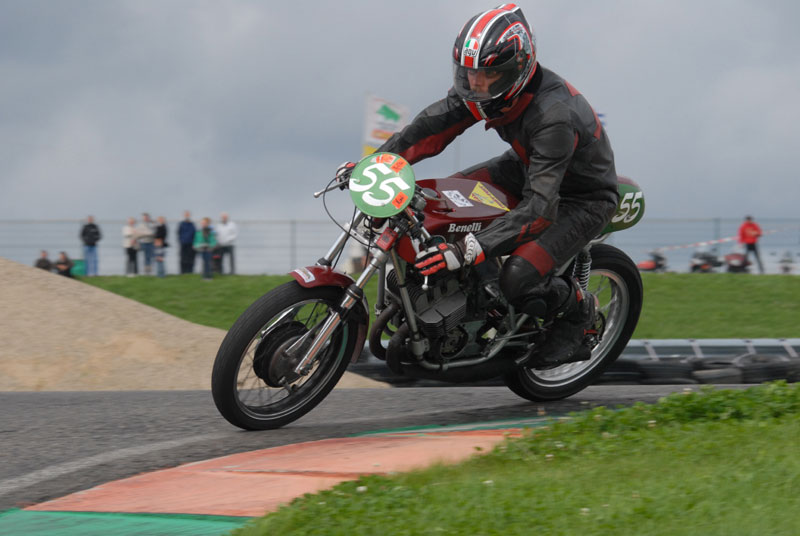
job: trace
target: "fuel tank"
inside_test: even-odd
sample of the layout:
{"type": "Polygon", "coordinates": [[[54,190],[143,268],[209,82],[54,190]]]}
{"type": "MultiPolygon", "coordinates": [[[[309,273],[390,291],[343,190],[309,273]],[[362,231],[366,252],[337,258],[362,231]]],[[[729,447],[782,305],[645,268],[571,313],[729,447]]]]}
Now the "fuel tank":
{"type": "MultiPolygon", "coordinates": [[[[446,178],[418,180],[417,184],[436,198],[428,201],[424,210],[425,218],[424,225],[431,235],[442,237],[446,242],[454,242],[468,233],[480,231],[489,225],[494,220],[516,207],[518,199],[507,191],[491,183],[467,178],[451,177],[446,178]]],[[[618,187],[620,199],[617,211],[601,234],[613,232],[629,228],[642,219],[644,212],[644,195],[638,184],[628,177],[618,176],[618,187]]],[[[402,258],[409,262],[413,261],[416,254],[409,238],[405,236],[398,245],[398,252],[402,258]]]]}
{"type": "MultiPolygon", "coordinates": [[[[494,220],[514,208],[518,202],[516,198],[501,188],[491,183],[465,178],[452,178],[426,179],[420,180],[416,183],[429,194],[438,198],[428,201],[424,210],[425,217],[424,224],[431,235],[442,237],[445,242],[454,242],[468,233],[478,231],[486,227],[494,220]]],[[[409,239],[405,237],[398,245],[398,254],[408,262],[413,261],[415,253],[409,239]]]]}
{"type": "Polygon", "coordinates": [[[421,179],[418,183],[422,188],[427,188],[430,194],[432,189],[439,198],[435,200],[429,200],[425,208],[425,226],[431,234],[443,236],[446,240],[451,242],[470,232],[476,232],[487,226],[495,219],[517,206],[518,200],[507,192],[493,184],[465,178],[421,179]]]}

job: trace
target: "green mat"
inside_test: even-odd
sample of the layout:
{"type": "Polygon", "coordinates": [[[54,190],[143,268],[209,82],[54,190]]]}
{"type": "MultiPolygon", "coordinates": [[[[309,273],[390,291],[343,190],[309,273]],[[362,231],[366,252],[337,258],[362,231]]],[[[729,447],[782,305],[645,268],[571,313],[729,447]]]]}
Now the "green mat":
{"type": "Polygon", "coordinates": [[[10,510],[0,514],[0,533],[4,536],[98,536],[102,535],[129,536],[161,535],[166,536],[216,536],[223,535],[245,524],[251,518],[217,516],[105,513],[28,511],[17,510],[10,510]]]}

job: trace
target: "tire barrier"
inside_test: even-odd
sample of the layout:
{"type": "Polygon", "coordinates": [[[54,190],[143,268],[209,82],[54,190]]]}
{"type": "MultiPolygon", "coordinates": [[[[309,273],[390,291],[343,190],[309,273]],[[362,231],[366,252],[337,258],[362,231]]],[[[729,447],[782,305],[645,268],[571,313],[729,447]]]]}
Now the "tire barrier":
{"type": "Polygon", "coordinates": [[[681,357],[649,359],[619,358],[601,378],[601,383],[616,383],[622,374],[627,382],[649,385],[660,384],[755,384],[778,380],[793,382],[800,381],[800,358],[767,354],[744,354],[728,358],[722,357],[707,358],[681,357]]]}
{"type": "MultiPolygon", "coordinates": [[[[780,355],[762,354],[743,354],[739,356],[699,358],[694,357],[632,358],[622,357],[613,363],[598,379],[594,384],[603,385],[671,385],[712,384],[755,384],[783,379],[789,382],[800,382],[800,358],[780,355]]],[[[350,366],[349,370],[375,380],[385,382],[394,387],[424,387],[447,386],[451,384],[429,380],[418,380],[392,374],[384,363],[371,356],[350,366]]],[[[504,385],[500,379],[459,385],[504,385]]]]}

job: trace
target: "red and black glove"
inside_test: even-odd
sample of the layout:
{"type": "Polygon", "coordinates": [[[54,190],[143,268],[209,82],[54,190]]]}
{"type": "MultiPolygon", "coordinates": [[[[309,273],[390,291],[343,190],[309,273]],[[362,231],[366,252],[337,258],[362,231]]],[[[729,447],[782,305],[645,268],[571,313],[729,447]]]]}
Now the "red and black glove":
{"type": "Polygon", "coordinates": [[[415,267],[421,274],[426,276],[434,274],[443,269],[454,271],[468,265],[473,265],[482,262],[485,258],[482,248],[474,235],[470,233],[456,244],[442,243],[428,248],[419,252],[415,260],[415,267]]]}
{"type": "Polygon", "coordinates": [[[335,178],[341,190],[344,190],[348,184],[353,168],[358,164],[348,161],[346,161],[340,164],[335,174],[335,178]]]}

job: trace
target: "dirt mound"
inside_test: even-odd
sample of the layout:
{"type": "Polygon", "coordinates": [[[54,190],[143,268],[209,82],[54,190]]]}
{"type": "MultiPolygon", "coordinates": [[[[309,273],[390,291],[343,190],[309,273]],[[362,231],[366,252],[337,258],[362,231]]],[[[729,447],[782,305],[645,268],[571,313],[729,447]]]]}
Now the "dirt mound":
{"type": "MultiPolygon", "coordinates": [[[[210,389],[210,375],[215,354],[225,334],[223,330],[193,324],[137,302],[74,280],[0,258],[0,391],[155,390],[210,389]]],[[[382,387],[386,385],[347,372],[338,387],[382,387]]]]}

